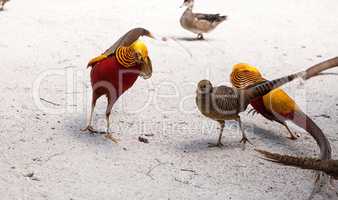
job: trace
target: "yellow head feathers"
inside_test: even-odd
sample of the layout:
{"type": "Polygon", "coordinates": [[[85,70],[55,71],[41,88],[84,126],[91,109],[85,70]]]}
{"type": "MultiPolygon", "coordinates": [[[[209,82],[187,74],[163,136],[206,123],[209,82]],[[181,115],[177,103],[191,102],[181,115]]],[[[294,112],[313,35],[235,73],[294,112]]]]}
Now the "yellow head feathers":
{"type": "Polygon", "coordinates": [[[147,79],[151,77],[152,73],[152,63],[148,55],[148,51],[147,47],[144,42],[140,41],[141,40],[136,40],[129,48],[133,49],[136,53],[138,57],[137,60],[138,63],[141,64],[141,71],[140,75],[145,79],[147,79]]]}
{"type": "Polygon", "coordinates": [[[141,40],[137,40],[129,47],[131,48],[136,52],[140,54],[144,61],[145,59],[146,61],[146,59],[148,56],[148,51],[147,47],[144,42],[140,41],[141,40]]]}
{"type": "Polygon", "coordinates": [[[241,72],[248,71],[250,72],[259,74],[261,77],[260,71],[255,67],[251,65],[244,63],[239,63],[233,66],[233,72],[238,72],[236,71],[241,72]]]}

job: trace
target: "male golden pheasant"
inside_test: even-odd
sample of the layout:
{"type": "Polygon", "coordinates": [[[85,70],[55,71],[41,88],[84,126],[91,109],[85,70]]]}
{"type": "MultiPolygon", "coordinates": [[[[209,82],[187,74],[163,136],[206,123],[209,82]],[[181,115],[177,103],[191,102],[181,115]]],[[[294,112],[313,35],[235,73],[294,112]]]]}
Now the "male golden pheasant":
{"type": "MultiPolygon", "coordinates": [[[[273,161],[282,163],[286,165],[294,165],[309,169],[315,169],[320,170],[332,175],[332,174],[337,173],[332,171],[332,167],[337,163],[331,160],[331,146],[327,138],[322,131],[297,105],[282,89],[278,88],[263,96],[253,99],[250,103],[257,112],[263,115],[267,119],[278,122],[285,126],[290,134],[292,139],[295,138],[285,123],[286,120],[290,120],[311,134],[316,141],[320,149],[320,160],[325,162],[319,162],[307,159],[298,158],[294,159],[289,156],[282,156],[278,154],[273,154],[265,151],[257,150],[273,161]],[[303,165],[302,161],[311,162],[303,165]],[[326,168],[321,166],[329,164],[326,168]]],[[[258,69],[248,64],[236,64],[233,68],[230,78],[233,86],[240,89],[250,88],[252,86],[261,84],[267,81],[260,73],[258,69]]],[[[338,57],[335,57],[307,69],[303,78],[305,80],[317,75],[325,70],[338,66],[338,57]]],[[[326,184],[328,178],[324,175],[318,174],[316,184],[313,192],[317,192],[321,188],[321,184],[326,184]]]]}
{"type": "Polygon", "coordinates": [[[133,85],[139,76],[141,76],[145,79],[151,78],[152,72],[152,66],[150,58],[148,56],[148,51],[146,46],[142,41],[138,40],[140,36],[147,36],[153,38],[152,34],[148,30],[141,28],[136,28],[129,31],[123,36],[112,46],[102,54],[89,62],[88,67],[92,67],[90,77],[91,77],[92,93],[92,101],[91,112],[89,122],[86,128],[82,129],[82,131],[89,131],[92,133],[98,133],[91,125],[93,116],[94,107],[98,98],[104,95],[106,96],[108,101],[106,111],[107,131],[105,132],[105,136],[115,142],[118,142],[110,133],[109,117],[114,104],[121,95],[133,85]]]}
{"type": "MultiPolygon", "coordinates": [[[[331,159],[331,148],[328,140],[322,131],[297,105],[281,88],[277,88],[263,96],[251,100],[250,103],[256,111],[268,119],[281,123],[287,128],[291,135],[292,139],[293,135],[285,123],[286,120],[290,120],[311,134],[318,144],[321,151],[321,159],[331,159]]],[[[255,85],[263,83],[267,81],[260,73],[257,68],[247,64],[236,64],[233,68],[230,78],[233,86],[240,89],[250,88],[255,85]]],[[[324,70],[338,66],[338,57],[336,57],[313,66],[307,69],[303,78],[305,80],[317,75],[324,70]]]]}
{"type": "MultiPolygon", "coordinates": [[[[298,139],[291,131],[287,125],[285,121],[293,117],[294,112],[301,111],[293,99],[288,96],[286,92],[279,88],[277,88],[266,95],[262,97],[259,97],[251,101],[250,103],[255,110],[266,118],[272,121],[275,121],[281,124],[286,128],[290,135],[289,139],[298,139]]],[[[232,72],[230,77],[232,85],[237,88],[244,88],[259,83],[264,82],[268,79],[263,78],[259,70],[255,67],[248,64],[241,63],[235,65],[232,72]]]]}

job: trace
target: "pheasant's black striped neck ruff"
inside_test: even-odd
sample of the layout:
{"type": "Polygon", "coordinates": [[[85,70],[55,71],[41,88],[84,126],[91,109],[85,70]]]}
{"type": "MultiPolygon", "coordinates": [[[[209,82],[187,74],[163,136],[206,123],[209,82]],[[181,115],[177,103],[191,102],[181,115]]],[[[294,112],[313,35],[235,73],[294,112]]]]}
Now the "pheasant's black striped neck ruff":
{"type": "Polygon", "coordinates": [[[119,47],[116,51],[116,58],[119,63],[123,66],[127,68],[128,68],[132,67],[136,65],[136,57],[133,49],[129,47],[119,47]]]}

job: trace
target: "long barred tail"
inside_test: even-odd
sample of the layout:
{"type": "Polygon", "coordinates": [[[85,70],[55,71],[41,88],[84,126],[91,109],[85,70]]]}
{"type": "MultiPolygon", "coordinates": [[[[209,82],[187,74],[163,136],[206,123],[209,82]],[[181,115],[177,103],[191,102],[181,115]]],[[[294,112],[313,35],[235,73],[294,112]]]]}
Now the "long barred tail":
{"type": "Polygon", "coordinates": [[[306,72],[304,77],[302,78],[305,80],[306,80],[313,77],[317,75],[323,71],[331,68],[336,67],[338,66],[338,57],[337,57],[324,61],[309,68],[304,72],[306,72]]]}
{"type": "Polygon", "coordinates": [[[298,167],[303,169],[322,170],[321,165],[321,161],[320,159],[308,158],[298,157],[286,155],[282,155],[277,153],[272,153],[267,151],[256,149],[254,150],[256,151],[263,155],[267,158],[266,160],[278,163],[289,166],[293,166],[298,167]]]}
{"type": "Polygon", "coordinates": [[[271,81],[266,81],[258,84],[249,88],[248,88],[246,92],[249,98],[251,98],[250,100],[260,96],[264,96],[265,95],[274,89],[275,89],[289,82],[290,82],[299,77],[303,77],[305,73],[304,71],[297,73],[282,77],[282,78],[275,79],[271,81]]]}
{"type": "Polygon", "coordinates": [[[312,77],[317,75],[323,71],[334,67],[338,66],[338,56],[313,66],[304,71],[277,79],[269,81],[262,82],[264,79],[256,68],[247,64],[238,64],[234,66],[234,69],[230,77],[233,85],[238,88],[247,88],[248,97],[253,98],[264,95],[268,93],[272,90],[281,86],[293,80],[298,77],[300,77],[306,80],[312,77]],[[240,70],[240,69],[246,67],[251,70],[240,70]],[[256,82],[261,82],[261,83],[251,86],[256,82]],[[239,70],[240,73],[236,72],[239,70]]]}
{"type": "Polygon", "coordinates": [[[219,17],[218,21],[221,22],[227,19],[227,16],[223,15],[224,16],[219,16],[219,17]]]}
{"type": "MultiPolygon", "coordinates": [[[[262,154],[265,158],[262,159],[264,159],[273,162],[278,163],[283,165],[297,167],[303,169],[314,170],[326,173],[328,175],[329,175],[335,179],[338,179],[338,160],[325,160],[303,157],[298,157],[286,155],[283,155],[262,150],[256,149],[255,149],[258,153],[262,154]]],[[[320,184],[326,184],[328,180],[328,176],[318,176],[319,179],[318,179],[316,181],[315,187],[313,192],[317,192],[315,190],[321,188],[320,184]],[[323,183],[319,180],[320,179],[322,179],[323,183]],[[316,188],[317,185],[320,188],[316,188]]]]}
{"type": "Polygon", "coordinates": [[[288,165],[296,166],[307,169],[320,169],[312,167],[316,167],[319,161],[324,161],[331,160],[331,147],[330,143],[325,135],[322,131],[306,114],[301,111],[295,112],[293,118],[289,120],[291,120],[298,126],[302,128],[308,132],[315,140],[319,147],[320,151],[320,155],[319,159],[307,159],[309,158],[304,159],[290,156],[284,156],[267,152],[266,151],[258,150],[257,151],[263,154],[268,158],[274,161],[288,165]]]}
{"type": "Polygon", "coordinates": [[[303,112],[299,110],[293,114],[293,118],[290,118],[294,124],[307,131],[314,138],[318,145],[320,149],[320,159],[323,160],[327,160],[331,159],[331,146],[329,141],[326,136],[323,132],[314,121],[303,112]]]}

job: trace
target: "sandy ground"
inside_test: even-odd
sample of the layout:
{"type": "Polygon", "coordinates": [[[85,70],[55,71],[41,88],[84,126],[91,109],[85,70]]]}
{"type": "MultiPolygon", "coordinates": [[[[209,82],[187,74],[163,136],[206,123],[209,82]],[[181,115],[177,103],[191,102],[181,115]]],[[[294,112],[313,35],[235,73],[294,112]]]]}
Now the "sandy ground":
{"type": "MultiPolygon", "coordinates": [[[[277,123],[270,122],[261,117],[242,114],[248,137],[254,144],[243,151],[238,143],[241,137],[236,123],[228,122],[222,139],[226,145],[223,149],[210,149],[207,144],[217,140],[217,123],[205,118],[195,109],[194,96],[196,84],[201,79],[208,78],[215,84],[229,84],[229,76],[232,66],[239,62],[245,62],[258,66],[266,77],[273,78],[303,69],[338,54],[338,2],[333,0],[227,1],[197,1],[195,9],[201,12],[220,12],[228,15],[230,19],[206,37],[206,41],[187,41],[183,39],[195,36],[182,29],[178,21],[183,10],[179,8],[181,1],[137,0],[112,1],[102,0],[98,3],[90,0],[66,0],[50,1],[40,0],[24,1],[12,0],[0,14],[0,102],[0,199],[36,200],[43,199],[73,200],[88,199],[172,199],[307,199],[311,191],[314,179],[314,172],[284,167],[264,161],[253,151],[254,147],[296,155],[318,156],[318,149],[313,139],[306,132],[291,126],[301,136],[296,142],[286,139],[287,131],[277,123]],[[148,45],[154,68],[153,77],[149,80],[139,79],[133,88],[124,95],[113,108],[112,129],[117,137],[121,140],[119,144],[113,144],[102,137],[81,133],[79,129],[85,127],[90,100],[89,71],[85,67],[88,60],[102,52],[129,29],[140,25],[159,35],[171,38],[166,42],[143,39],[148,45]],[[138,137],[144,134],[151,134],[148,144],[139,142],[138,137]],[[43,98],[55,104],[43,102],[38,99],[43,98]]],[[[333,157],[337,159],[338,135],[338,105],[337,76],[330,75],[317,77],[302,84],[296,81],[284,88],[294,97],[305,112],[309,114],[328,136],[332,145],[333,157]]],[[[101,130],[105,129],[104,113],[105,109],[105,99],[98,101],[94,125],[101,130]]],[[[338,73],[337,68],[329,71],[338,73]]]]}

